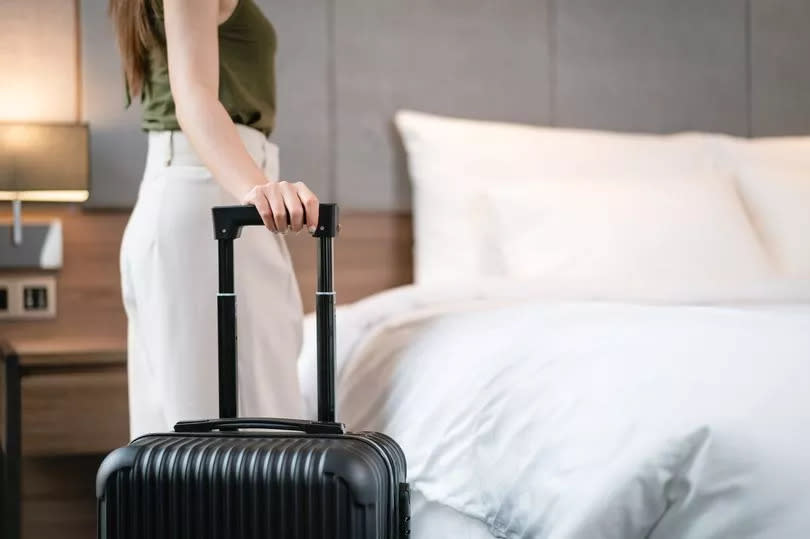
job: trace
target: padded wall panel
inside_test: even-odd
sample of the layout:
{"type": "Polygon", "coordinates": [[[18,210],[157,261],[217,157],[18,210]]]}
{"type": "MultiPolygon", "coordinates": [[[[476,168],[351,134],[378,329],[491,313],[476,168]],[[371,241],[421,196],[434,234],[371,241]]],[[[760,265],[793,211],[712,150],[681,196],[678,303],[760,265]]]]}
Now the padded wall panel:
{"type": "Polygon", "coordinates": [[[329,61],[329,0],[256,0],[276,28],[279,41],[279,50],[277,56],[277,90],[278,110],[276,128],[272,140],[280,146],[281,175],[284,179],[305,181],[323,200],[331,198],[330,180],[331,176],[330,149],[329,107],[330,85],[327,77],[329,61]]]}
{"type": "Polygon", "coordinates": [[[402,149],[392,123],[395,110],[407,107],[433,112],[479,118],[544,124],[549,119],[549,95],[546,0],[510,0],[506,2],[487,0],[335,0],[336,116],[337,193],[339,201],[347,207],[365,209],[401,209],[409,206],[410,199],[402,149]]]}
{"type": "Polygon", "coordinates": [[[82,72],[82,107],[83,119],[90,124],[91,164],[91,178],[89,207],[128,207],[134,204],[144,167],[147,145],[145,136],[140,127],[140,108],[136,102],[130,109],[125,109],[125,90],[123,73],[111,23],[107,15],[107,2],[85,0],[81,2],[82,72]]]}
{"type": "Polygon", "coordinates": [[[554,43],[556,72],[554,94],[556,124],[568,126],[658,132],[670,132],[682,130],[703,130],[745,135],[748,131],[748,115],[746,40],[746,0],[557,0],[554,7],[555,29],[554,43]]]}
{"type": "Polygon", "coordinates": [[[757,136],[796,134],[810,134],[810,0],[751,0],[752,135],[757,136]]]}

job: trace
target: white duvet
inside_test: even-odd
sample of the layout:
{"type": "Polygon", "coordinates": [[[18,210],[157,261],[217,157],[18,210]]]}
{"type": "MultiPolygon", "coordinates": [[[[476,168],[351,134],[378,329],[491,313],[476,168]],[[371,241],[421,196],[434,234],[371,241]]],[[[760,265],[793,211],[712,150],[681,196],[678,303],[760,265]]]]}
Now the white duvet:
{"type": "MultiPolygon", "coordinates": [[[[810,537],[810,291],[806,285],[771,284],[704,297],[673,292],[647,304],[565,300],[564,295],[513,284],[478,283],[474,288],[440,289],[404,287],[338,310],[338,415],[353,430],[380,430],[398,439],[407,455],[412,488],[425,498],[484,522],[494,537],[574,539],[582,538],[787,539],[810,537]],[[731,304],[723,296],[738,298],[731,304]]],[[[311,318],[300,363],[301,383],[311,411],[315,403],[314,335],[311,318]]]]}

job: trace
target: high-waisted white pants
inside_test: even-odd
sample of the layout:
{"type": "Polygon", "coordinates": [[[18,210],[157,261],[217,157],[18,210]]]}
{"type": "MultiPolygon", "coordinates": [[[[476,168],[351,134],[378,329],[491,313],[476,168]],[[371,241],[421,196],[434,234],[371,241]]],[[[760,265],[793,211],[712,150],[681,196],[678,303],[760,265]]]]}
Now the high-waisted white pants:
{"type": "MultiPolygon", "coordinates": [[[[128,319],[128,356],[130,427],[132,438],[150,432],[168,432],[178,420],[213,418],[218,416],[217,371],[217,244],[213,237],[212,206],[238,203],[217,184],[194,152],[187,138],[179,131],[150,132],[146,168],[136,204],[124,234],[120,259],[124,303],[128,319]]],[[[237,298],[239,409],[240,416],[300,417],[302,408],[295,363],[301,346],[302,305],[285,240],[262,227],[245,228],[235,244],[235,283],[237,298]]],[[[244,126],[236,127],[254,161],[263,169],[268,180],[278,180],[278,150],[261,132],[244,126]]]]}

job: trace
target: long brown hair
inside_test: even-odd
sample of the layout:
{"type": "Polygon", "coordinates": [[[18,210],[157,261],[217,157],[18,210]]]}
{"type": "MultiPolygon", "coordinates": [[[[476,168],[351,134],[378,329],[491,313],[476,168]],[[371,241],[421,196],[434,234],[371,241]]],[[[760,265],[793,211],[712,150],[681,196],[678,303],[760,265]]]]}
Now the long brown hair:
{"type": "Polygon", "coordinates": [[[149,53],[152,48],[163,45],[162,37],[157,29],[156,18],[158,11],[158,0],[109,0],[109,14],[115,28],[129,94],[134,97],[140,96],[149,73],[149,53]]]}

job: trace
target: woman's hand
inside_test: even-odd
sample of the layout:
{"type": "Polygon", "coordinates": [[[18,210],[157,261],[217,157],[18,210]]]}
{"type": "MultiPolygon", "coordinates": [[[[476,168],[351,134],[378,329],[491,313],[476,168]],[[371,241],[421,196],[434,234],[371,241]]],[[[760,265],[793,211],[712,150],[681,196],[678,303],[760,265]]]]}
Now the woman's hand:
{"type": "Polygon", "coordinates": [[[291,183],[285,181],[265,183],[254,187],[242,199],[242,204],[249,204],[256,207],[265,225],[269,230],[284,234],[290,231],[299,232],[305,227],[314,234],[318,221],[319,200],[303,182],[291,183]]]}

